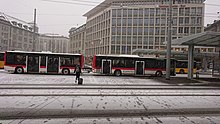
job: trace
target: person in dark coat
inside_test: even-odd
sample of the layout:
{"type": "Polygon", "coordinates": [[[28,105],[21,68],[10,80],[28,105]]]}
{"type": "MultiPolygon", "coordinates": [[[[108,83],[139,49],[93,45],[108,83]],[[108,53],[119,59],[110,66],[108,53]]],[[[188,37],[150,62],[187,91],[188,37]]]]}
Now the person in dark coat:
{"type": "Polygon", "coordinates": [[[80,65],[76,65],[75,68],[74,73],[76,73],[76,77],[75,82],[79,81],[77,82],[79,82],[81,72],[81,68],[80,65]]]}

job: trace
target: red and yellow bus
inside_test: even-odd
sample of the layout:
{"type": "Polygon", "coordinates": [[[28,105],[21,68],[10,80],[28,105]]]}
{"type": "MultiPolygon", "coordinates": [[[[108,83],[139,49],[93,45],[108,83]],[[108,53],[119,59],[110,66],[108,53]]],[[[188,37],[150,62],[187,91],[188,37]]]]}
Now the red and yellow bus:
{"type": "Polygon", "coordinates": [[[58,53],[40,52],[35,52],[15,51],[6,51],[5,54],[5,63],[4,69],[12,73],[43,73],[62,74],[69,74],[74,73],[75,65],[78,64],[83,68],[84,64],[84,59],[83,55],[79,54],[58,53]]]}
{"type": "MultiPolygon", "coordinates": [[[[94,55],[93,59],[92,68],[94,73],[106,74],[110,74],[118,76],[123,75],[150,75],[161,76],[165,74],[166,74],[166,59],[164,58],[151,58],[141,57],[134,55],[94,55]]],[[[171,75],[175,75],[175,60],[173,59],[171,59],[171,75]]]]}
{"type": "Polygon", "coordinates": [[[4,67],[4,52],[0,52],[0,69],[3,69],[4,67]]]}

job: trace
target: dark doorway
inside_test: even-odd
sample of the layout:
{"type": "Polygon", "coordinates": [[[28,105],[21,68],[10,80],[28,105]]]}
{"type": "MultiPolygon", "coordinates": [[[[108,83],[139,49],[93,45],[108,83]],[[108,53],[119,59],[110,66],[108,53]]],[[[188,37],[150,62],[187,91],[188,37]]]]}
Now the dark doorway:
{"type": "Polygon", "coordinates": [[[144,75],[144,61],[136,61],[136,65],[135,63],[136,67],[135,65],[136,69],[135,67],[136,71],[136,75],[144,75]]]}

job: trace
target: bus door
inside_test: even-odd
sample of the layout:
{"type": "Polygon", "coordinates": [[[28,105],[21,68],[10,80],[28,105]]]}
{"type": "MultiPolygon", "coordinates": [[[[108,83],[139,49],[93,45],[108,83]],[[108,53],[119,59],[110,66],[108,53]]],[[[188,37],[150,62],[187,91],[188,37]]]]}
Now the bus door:
{"type": "Polygon", "coordinates": [[[138,75],[144,75],[144,66],[145,62],[143,61],[136,61],[135,64],[135,74],[138,75]]]}
{"type": "Polygon", "coordinates": [[[47,64],[47,72],[50,73],[58,73],[59,69],[59,57],[52,56],[48,56],[48,57],[47,61],[48,59],[47,64]]]}
{"type": "Polygon", "coordinates": [[[35,55],[28,55],[27,68],[27,72],[30,73],[39,73],[39,56],[35,55]]]}
{"type": "Polygon", "coordinates": [[[102,73],[105,74],[110,74],[111,72],[111,60],[103,59],[102,62],[102,73]]]}

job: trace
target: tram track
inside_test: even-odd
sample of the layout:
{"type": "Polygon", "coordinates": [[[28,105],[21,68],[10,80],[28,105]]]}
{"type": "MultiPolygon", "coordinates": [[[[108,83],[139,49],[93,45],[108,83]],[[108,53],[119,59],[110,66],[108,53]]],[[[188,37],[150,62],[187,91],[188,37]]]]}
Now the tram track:
{"type": "Polygon", "coordinates": [[[130,89],[6,89],[0,91],[0,96],[220,96],[220,90],[211,90],[207,89],[199,90],[167,90],[153,89],[155,90],[137,89],[132,90],[130,89]]]}
{"type": "Polygon", "coordinates": [[[173,86],[167,85],[53,85],[55,84],[51,85],[47,84],[47,85],[42,84],[38,85],[34,84],[35,85],[24,85],[10,84],[12,85],[7,84],[5,85],[1,84],[0,87],[1,90],[8,89],[44,89],[100,89],[113,90],[117,89],[118,90],[154,90],[220,90],[220,87],[213,87],[195,86],[181,86],[171,85],[173,86]]]}

